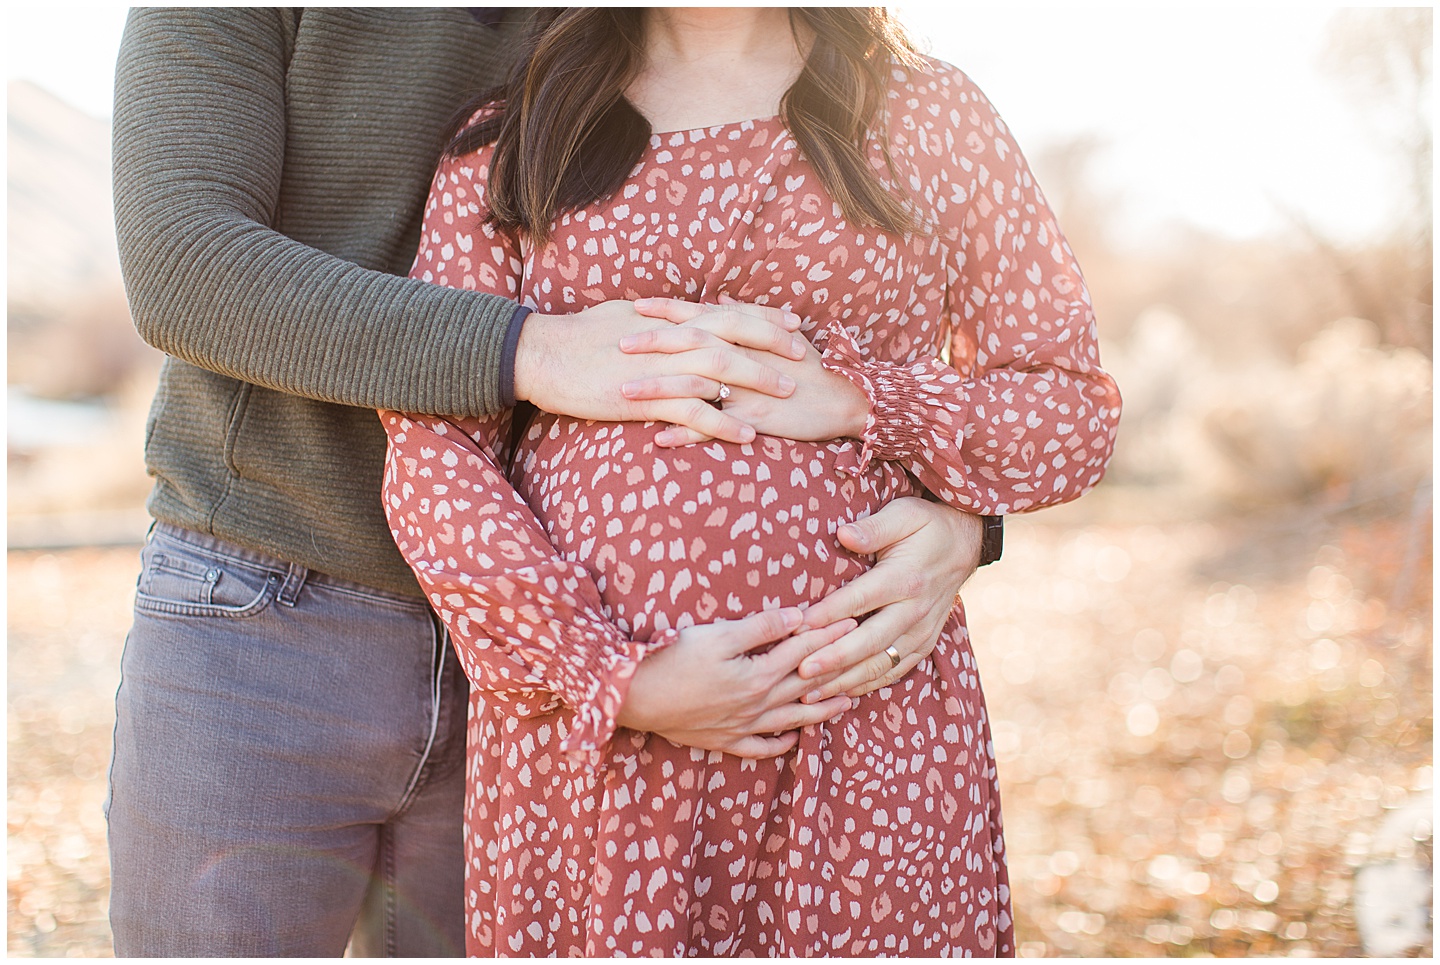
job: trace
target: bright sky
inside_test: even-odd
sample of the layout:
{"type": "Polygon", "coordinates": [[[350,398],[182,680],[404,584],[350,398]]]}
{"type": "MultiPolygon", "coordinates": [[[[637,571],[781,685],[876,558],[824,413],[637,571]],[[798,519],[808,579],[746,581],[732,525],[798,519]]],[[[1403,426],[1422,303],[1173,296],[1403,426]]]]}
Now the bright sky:
{"type": "MultiPolygon", "coordinates": [[[[902,5],[896,11],[935,55],[962,68],[984,88],[1028,153],[1066,137],[1093,131],[1107,140],[1099,176],[1125,193],[1116,223],[1135,240],[1173,221],[1186,221],[1239,237],[1284,226],[1276,200],[1341,238],[1373,231],[1397,203],[1390,172],[1351,106],[1316,67],[1326,23],[1336,8],[1315,6],[1114,6],[928,2],[902,5]]],[[[32,80],[89,113],[108,117],[114,58],[126,10],[116,5],[45,5],[7,6],[8,77],[32,80]]]]}

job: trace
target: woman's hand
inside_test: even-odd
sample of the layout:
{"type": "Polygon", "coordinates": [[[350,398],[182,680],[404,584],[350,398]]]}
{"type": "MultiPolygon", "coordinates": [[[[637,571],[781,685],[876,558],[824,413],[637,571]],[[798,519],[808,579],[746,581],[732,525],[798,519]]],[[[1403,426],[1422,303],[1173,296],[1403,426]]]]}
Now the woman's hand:
{"type": "Polygon", "coordinates": [[[799,698],[815,686],[815,679],[801,679],[795,671],[802,660],[855,628],[855,621],[843,618],[827,626],[792,634],[802,623],[799,608],[766,611],[739,621],[721,621],[684,629],[676,643],[644,659],[637,668],[616,721],[623,726],[660,735],[681,744],[753,758],[775,757],[795,747],[801,728],[826,721],[853,708],[852,698],[842,695],[823,702],[800,703],[799,698]],[[764,652],[753,652],[773,642],[775,646],[764,652]]]}
{"type": "Polygon", "coordinates": [[[808,342],[796,333],[801,319],[783,310],[753,306],[709,308],[704,319],[697,322],[692,346],[647,355],[620,349],[625,337],[648,332],[657,323],[635,311],[640,303],[609,301],[569,316],[531,314],[522,329],[515,362],[516,399],[530,401],[543,411],[589,420],[666,422],[731,442],[751,442],[757,430],[742,419],[707,404],[718,392],[719,381],[762,397],[786,397],[797,389],[794,380],[778,371],[777,366],[803,359],[808,342]],[[622,395],[621,386],[639,381],[660,382],[665,388],[640,397],[622,395]]]}
{"type": "MultiPolygon", "coordinates": [[[[621,386],[627,398],[648,401],[686,390],[701,398],[717,398],[722,383],[729,387],[729,395],[722,408],[723,414],[745,423],[760,433],[802,441],[822,441],[849,436],[859,437],[865,426],[870,404],[864,393],[847,379],[822,367],[820,353],[803,337],[795,335],[804,355],[761,356],[736,345],[735,349],[769,365],[796,387],[793,393],[783,396],[753,389],[725,378],[685,380],[681,377],[643,379],[621,386]]],[[[742,304],[722,295],[720,306],[690,303],[671,299],[646,299],[636,303],[637,309],[648,316],[672,322],[673,328],[647,331],[621,340],[621,351],[628,353],[681,353],[714,343],[712,313],[754,314],[759,319],[776,310],[742,304]]],[[[709,440],[713,436],[694,424],[673,426],[656,435],[657,446],[676,447],[709,440]]]]}
{"type": "Polygon", "coordinates": [[[979,516],[914,497],[904,497],[888,504],[873,515],[839,528],[840,543],[854,552],[876,555],[875,566],[806,610],[802,628],[826,627],[838,621],[870,614],[858,627],[802,662],[799,675],[815,684],[802,700],[822,703],[841,693],[856,697],[898,681],[932,652],[960,589],[978,565],[984,528],[979,516]],[[885,650],[892,645],[901,656],[897,665],[885,650]]]}

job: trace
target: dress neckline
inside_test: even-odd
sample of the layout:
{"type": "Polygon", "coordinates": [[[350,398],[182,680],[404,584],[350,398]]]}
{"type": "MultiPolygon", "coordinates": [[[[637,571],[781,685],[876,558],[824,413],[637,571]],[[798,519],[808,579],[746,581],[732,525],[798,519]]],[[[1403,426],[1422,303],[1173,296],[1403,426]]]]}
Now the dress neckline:
{"type": "Polygon", "coordinates": [[[652,132],[650,136],[652,142],[663,144],[665,140],[679,135],[691,139],[699,135],[712,136],[724,131],[749,126],[754,128],[781,121],[779,114],[756,118],[750,118],[713,125],[659,132],[652,132]]]}

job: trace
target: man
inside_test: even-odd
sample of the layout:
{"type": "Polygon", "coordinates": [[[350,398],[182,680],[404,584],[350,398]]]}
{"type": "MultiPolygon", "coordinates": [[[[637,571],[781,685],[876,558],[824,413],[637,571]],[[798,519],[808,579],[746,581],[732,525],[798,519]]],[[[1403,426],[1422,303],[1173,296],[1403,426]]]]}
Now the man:
{"type": "MultiPolygon", "coordinates": [[[[661,327],[618,302],[570,318],[530,316],[506,300],[406,280],[430,176],[457,106],[501,76],[520,29],[492,10],[171,8],[132,11],[117,67],[114,162],[117,229],[132,313],[144,337],[169,354],[147,432],[147,465],[157,481],[148,506],[157,522],[146,550],[122,669],[111,785],[112,922],[118,955],[340,955],[451,955],[463,948],[461,823],[466,682],[386,527],[378,499],[384,443],[375,407],[465,416],[494,411],[521,398],[549,411],[592,417],[673,422],[736,441],[752,430],[694,397],[629,403],[619,385],[636,378],[689,373],[783,395],[763,352],[785,351],[790,337],[782,313],[709,312],[701,349],[669,355],[626,355],[617,349],[622,336],[661,327]]],[[[956,589],[975,564],[979,525],[971,518],[909,499],[843,534],[848,546],[883,559],[870,574],[814,607],[816,623],[878,611],[828,655],[849,686],[877,686],[928,651],[956,589]],[[899,666],[881,650],[892,643],[907,659],[899,666]]],[[[744,621],[711,629],[763,643],[772,630],[744,621]]]]}

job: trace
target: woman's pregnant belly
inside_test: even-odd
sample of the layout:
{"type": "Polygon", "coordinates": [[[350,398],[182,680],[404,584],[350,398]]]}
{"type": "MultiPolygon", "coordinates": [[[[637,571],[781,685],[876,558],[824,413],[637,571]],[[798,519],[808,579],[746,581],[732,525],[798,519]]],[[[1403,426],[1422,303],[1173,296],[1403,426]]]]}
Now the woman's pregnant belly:
{"type": "Polygon", "coordinates": [[[872,564],[842,547],[836,538],[837,528],[913,491],[913,483],[899,467],[877,460],[862,474],[838,468],[853,461],[857,443],[845,440],[814,444],[762,435],[746,446],[715,441],[671,450],[654,446],[654,424],[592,422],[541,413],[521,441],[512,472],[513,481],[563,556],[586,567],[596,580],[609,615],[624,631],[644,641],[663,629],[747,616],[765,609],[814,602],[861,573],[872,564]]]}

